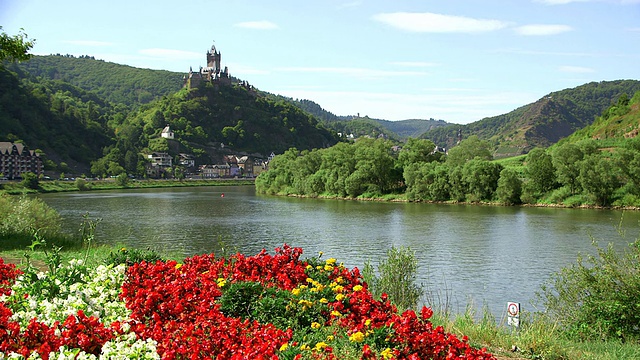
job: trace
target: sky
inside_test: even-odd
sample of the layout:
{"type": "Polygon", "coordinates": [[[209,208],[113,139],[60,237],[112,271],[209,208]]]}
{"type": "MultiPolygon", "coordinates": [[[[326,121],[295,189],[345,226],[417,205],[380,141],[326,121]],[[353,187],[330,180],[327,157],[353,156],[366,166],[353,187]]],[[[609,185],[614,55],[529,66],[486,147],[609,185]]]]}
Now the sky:
{"type": "Polygon", "coordinates": [[[231,75],[246,81],[261,90],[297,99],[310,99],[335,115],[357,115],[386,120],[434,119],[463,124],[506,113],[537,100],[552,92],[575,87],[589,82],[628,79],[640,80],[640,0],[396,0],[392,1],[340,0],[210,0],[156,1],[116,0],[0,0],[0,25],[7,34],[15,36],[21,29],[36,42],[30,53],[38,55],[58,54],[89,55],[95,58],[136,67],[184,72],[206,65],[206,53],[213,44],[222,55],[222,67],[227,66],[231,75]]]}

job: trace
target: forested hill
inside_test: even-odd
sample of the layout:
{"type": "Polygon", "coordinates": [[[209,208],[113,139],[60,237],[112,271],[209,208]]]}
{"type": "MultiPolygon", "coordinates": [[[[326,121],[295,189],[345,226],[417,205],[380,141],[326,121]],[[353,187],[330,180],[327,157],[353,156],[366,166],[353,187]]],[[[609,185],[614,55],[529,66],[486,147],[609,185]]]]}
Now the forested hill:
{"type": "Polygon", "coordinates": [[[458,139],[458,131],[460,130],[463,138],[473,135],[477,135],[481,139],[490,141],[495,148],[497,157],[516,155],[524,153],[535,147],[547,147],[578,130],[589,125],[623,94],[631,96],[640,89],[640,81],[632,80],[593,82],[574,88],[551,93],[537,101],[519,108],[509,113],[484,119],[467,125],[455,125],[433,129],[423,134],[421,138],[429,139],[438,145],[448,148],[454,145],[458,139]]]}
{"type": "Polygon", "coordinates": [[[89,56],[75,57],[68,55],[50,55],[46,56],[34,56],[28,61],[13,65],[9,68],[35,78],[39,77],[43,79],[63,81],[96,94],[101,98],[113,103],[121,103],[131,107],[147,103],[153,100],[180,90],[183,84],[182,79],[186,72],[180,73],[161,70],[142,69],[95,59],[89,56]]]}
{"type": "MultiPolygon", "coordinates": [[[[8,70],[0,67],[0,141],[22,141],[32,149],[41,149],[51,161],[46,162],[46,170],[101,175],[117,175],[122,172],[140,175],[144,173],[145,155],[151,151],[167,151],[174,157],[180,152],[195,154],[200,164],[215,164],[220,159],[224,143],[224,152],[246,153],[266,157],[272,152],[280,153],[294,146],[302,150],[330,146],[338,141],[336,134],[322,126],[316,118],[289,103],[264,96],[257,90],[235,84],[215,86],[207,85],[197,89],[181,89],[182,79],[177,80],[179,90],[142,105],[135,97],[136,91],[125,92],[126,86],[115,86],[117,77],[106,76],[101,83],[91,76],[85,79],[88,91],[63,80],[52,80],[45,76],[36,76],[25,69],[28,62],[20,65],[7,65],[8,70]],[[170,142],[160,137],[160,132],[169,123],[177,138],[170,142]],[[106,84],[114,84],[113,90],[118,94],[111,94],[106,84]]],[[[60,57],[73,62],[79,60],[103,66],[108,64],[88,58],[78,59],[60,57]]],[[[120,69],[127,69],[132,72],[121,79],[135,77],[139,69],[113,64],[120,69]]],[[[153,97],[159,96],[171,87],[151,87],[153,97]]],[[[60,73],[60,79],[66,76],[62,69],[51,69],[48,74],[60,73]]],[[[138,95],[146,89],[145,82],[140,81],[138,95]]],[[[163,73],[153,70],[148,70],[152,74],[163,73]]],[[[73,77],[77,83],[81,77],[73,77]]]]}

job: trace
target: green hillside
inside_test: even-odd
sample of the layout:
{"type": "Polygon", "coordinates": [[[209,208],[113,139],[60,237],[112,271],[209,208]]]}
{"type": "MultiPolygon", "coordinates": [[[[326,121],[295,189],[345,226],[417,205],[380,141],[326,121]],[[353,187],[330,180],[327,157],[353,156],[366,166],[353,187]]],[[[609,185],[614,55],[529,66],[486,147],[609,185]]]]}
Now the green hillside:
{"type": "Polygon", "coordinates": [[[551,93],[537,101],[519,108],[509,113],[484,119],[467,125],[455,125],[433,129],[423,134],[421,138],[429,139],[438,145],[448,148],[454,145],[458,139],[458,131],[461,131],[463,138],[473,135],[477,135],[481,139],[490,141],[494,148],[496,157],[503,157],[523,154],[535,147],[547,147],[578,130],[590,124],[623,94],[633,94],[640,89],[640,81],[632,80],[593,82],[574,88],[551,93]]]}
{"type": "Polygon", "coordinates": [[[142,69],[95,59],[93,57],[85,56],[77,58],[69,55],[34,56],[28,61],[10,66],[14,71],[21,71],[33,78],[38,78],[63,81],[94,93],[104,100],[114,103],[120,103],[131,106],[148,103],[153,100],[178,91],[183,85],[183,78],[185,74],[160,70],[142,69]]]}
{"type": "MultiPolygon", "coordinates": [[[[108,121],[119,116],[116,109],[96,95],[64,82],[44,80],[33,82],[25,79],[21,80],[13,73],[0,68],[0,141],[23,141],[32,149],[39,149],[45,152],[48,158],[58,163],[63,162],[79,171],[86,170],[90,161],[102,156],[102,149],[111,142],[112,134],[106,125],[108,121]]],[[[64,165],[59,170],[68,171],[64,165]]],[[[45,164],[51,169],[51,162],[45,164]]]]}

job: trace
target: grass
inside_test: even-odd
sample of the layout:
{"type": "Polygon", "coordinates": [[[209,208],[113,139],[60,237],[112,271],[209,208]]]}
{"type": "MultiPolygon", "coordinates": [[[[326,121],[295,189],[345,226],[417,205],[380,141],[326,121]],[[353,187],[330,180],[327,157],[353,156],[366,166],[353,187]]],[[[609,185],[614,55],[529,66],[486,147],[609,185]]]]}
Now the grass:
{"type": "MultiPolygon", "coordinates": [[[[126,186],[121,186],[112,180],[107,180],[87,181],[85,185],[86,189],[82,191],[101,190],[126,189],[153,188],[182,187],[203,186],[224,186],[253,185],[254,181],[250,179],[217,179],[207,180],[203,179],[185,180],[156,180],[152,179],[146,180],[133,180],[128,182],[126,186]]],[[[17,195],[41,192],[45,193],[52,192],[59,192],[80,191],[78,187],[74,181],[66,181],[55,180],[51,181],[40,181],[38,190],[25,189],[20,182],[11,182],[0,185],[0,189],[5,193],[12,195],[17,195]]]]}

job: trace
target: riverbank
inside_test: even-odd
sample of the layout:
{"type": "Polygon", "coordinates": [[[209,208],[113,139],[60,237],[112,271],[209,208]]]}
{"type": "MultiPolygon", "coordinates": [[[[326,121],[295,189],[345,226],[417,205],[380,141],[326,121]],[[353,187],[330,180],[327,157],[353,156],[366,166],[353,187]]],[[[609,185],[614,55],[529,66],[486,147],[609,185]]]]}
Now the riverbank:
{"type": "Polygon", "coordinates": [[[132,179],[128,180],[124,185],[114,179],[92,180],[86,180],[82,179],[73,181],[58,180],[44,181],[40,181],[37,189],[27,189],[18,182],[13,182],[5,183],[0,186],[0,191],[10,195],[18,195],[29,194],[80,191],[109,190],[153,188],[188,187],[211,186],[235,186],[254,185],[254,179],[249,179],[239,178],[237,179],[187,179],[181,180],[165,179],[143,179],[145,180],[132,179]]]}

